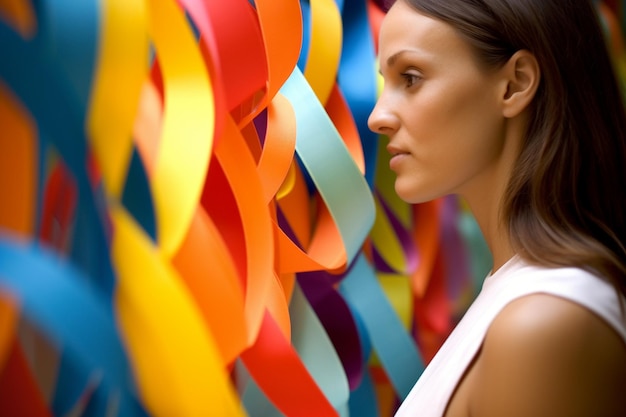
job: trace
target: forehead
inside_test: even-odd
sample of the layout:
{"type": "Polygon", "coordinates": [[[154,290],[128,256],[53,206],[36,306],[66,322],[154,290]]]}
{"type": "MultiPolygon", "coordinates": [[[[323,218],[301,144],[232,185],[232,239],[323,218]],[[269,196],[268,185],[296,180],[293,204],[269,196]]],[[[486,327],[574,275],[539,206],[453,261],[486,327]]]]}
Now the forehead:
{"type": "Polygon", "coordinates": [[[407,51],[418,54],[425,58],[431,57],[439,60],[454,59],[463,59],[467,58],[474,59],[470,45],[461,37],[451,25],[420,13],[403,0],[397,0],[390,9],[384,19],[380,31],[380,37],[379,41],[381,65],[391,58],[392,62],[397,55],[407,51]]]}

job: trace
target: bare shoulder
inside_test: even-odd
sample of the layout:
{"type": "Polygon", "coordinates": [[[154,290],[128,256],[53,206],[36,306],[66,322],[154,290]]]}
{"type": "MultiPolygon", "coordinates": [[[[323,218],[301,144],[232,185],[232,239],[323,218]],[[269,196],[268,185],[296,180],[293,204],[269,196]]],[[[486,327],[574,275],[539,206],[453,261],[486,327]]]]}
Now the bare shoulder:
{"type": "Polygon", "coordinates": [[[626,384],[626,345],[614,330],[591,311],[571,301],[547,294],[534,294],[519,298],[505,307],[494,320],[487,334],[481,351],[475,364],[470,407],[473,415],[484,416],[548,416],[552,417],[567,416],[626,416],[626,399],[624,395],[626,384]]]}

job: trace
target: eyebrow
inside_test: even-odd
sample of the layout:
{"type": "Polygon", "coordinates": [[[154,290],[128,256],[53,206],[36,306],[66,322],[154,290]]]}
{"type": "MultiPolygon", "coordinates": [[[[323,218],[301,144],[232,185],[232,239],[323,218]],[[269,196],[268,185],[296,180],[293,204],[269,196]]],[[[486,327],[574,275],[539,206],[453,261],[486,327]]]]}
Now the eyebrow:
{"type": "Polygon", "coordinates": [[[394,64],[401,55],[407,52],[406,50],[401,50],[388,57],[386,61],[386,65],[389,66],[393,66],[394,64]]]}
{"type": "Polygon", "coordinates": [[[393,66],[395,63],[402,55],[407,54],[411,54],[424,55],[423,53],[416,50],[410,49],[403,49],[393,54],[387,58],[386,63],[387,66],[393,66]]]}
{"type": "MultiPolygon", "coordinates": [[[[386,66],[388,67],[392,67],[396,61],[397,61],[400,56],[410,51],[406,50],[401,50],[397,52],[388,57],[386,61],[386,66]]],[[[382,70],[383,69],[379,68],[378,73],[382,75],[382,70]]]]}

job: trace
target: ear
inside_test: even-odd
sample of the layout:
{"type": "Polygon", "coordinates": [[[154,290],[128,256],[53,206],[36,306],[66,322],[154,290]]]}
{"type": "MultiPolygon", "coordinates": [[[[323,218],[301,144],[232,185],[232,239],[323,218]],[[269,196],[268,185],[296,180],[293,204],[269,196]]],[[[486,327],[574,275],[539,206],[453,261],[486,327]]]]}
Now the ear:
{"type": "Polygon", "coordinates": [[[512,118],[523,112],[533,100],[540,82],[541,75],[538,63],[534,55],[526,50],[520,50],[513,54],[503,69],[506,80],[506,90],[503,96],[503,115],[508,118],[512,118]]]}

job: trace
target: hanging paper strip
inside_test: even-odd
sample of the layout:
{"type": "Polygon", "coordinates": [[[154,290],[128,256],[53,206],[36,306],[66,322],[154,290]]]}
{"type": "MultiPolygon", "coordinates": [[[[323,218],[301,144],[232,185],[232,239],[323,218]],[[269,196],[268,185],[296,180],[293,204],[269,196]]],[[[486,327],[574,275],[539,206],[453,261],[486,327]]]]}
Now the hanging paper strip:
{"type": "MultiPolygon", "coordinates": [[[[0,0],[0,358],[0,415],[59,416],[391,416],[473,296],[490,262],[475,223],[463,204],[452,197],[416,206],[402,202],[394,192],[394,174],[389,170],[385,139],[369,131],[366,124],[382,82],[376,70],[377,38],[385,10],[374,0],[31,0],[0,0]]],[[[613,34],[619,29],[622,10],[614,5],[601,9],[613,34]]]]}

